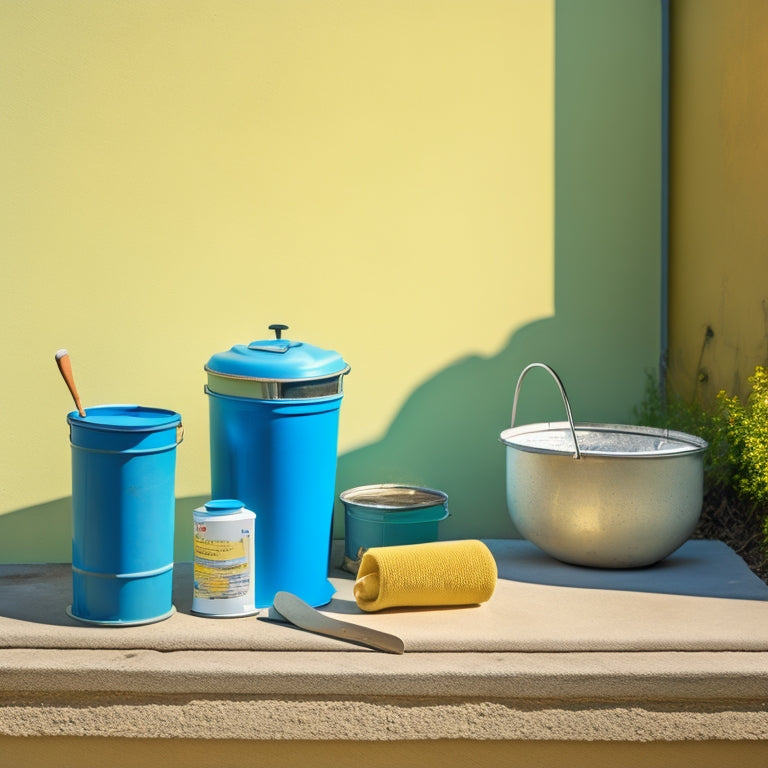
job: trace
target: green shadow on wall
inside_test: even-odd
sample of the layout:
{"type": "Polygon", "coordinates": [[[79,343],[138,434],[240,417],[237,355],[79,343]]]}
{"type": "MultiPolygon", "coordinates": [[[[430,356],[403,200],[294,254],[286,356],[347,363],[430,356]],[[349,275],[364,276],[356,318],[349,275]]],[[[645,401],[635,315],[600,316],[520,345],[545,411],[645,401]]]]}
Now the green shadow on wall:
{"type": "MultiPolygon", "coordinates": [[[[489,358],[470,357],[456,361],[411,394],[381,440],[339,457],[338,489],[388,482],[436,487],[448,493],[451,516],[441,524],[441,538],[515,536],[506,508],[505,449],[497,438],[509,424],[516,380],[528,362],[547,362],[564,380],[576,421],[626,422],[642,398],[647,372],[657,370],[661,354],[662,229],[662,55],[663,7],[655,0],[637,3],[607,0],[556,2],[555,59],[555,315],[514,330],[501,353],[489,358]]],[[[531,371],[521,390],[517,424],[564,419],[564,408],[554,384],[544,371],[531,371]]],[[[343,536],[343,508],[336,502],[334,536],[343,536]]],[[[524,286],[510,285],[509,303],[524,286]]]]}

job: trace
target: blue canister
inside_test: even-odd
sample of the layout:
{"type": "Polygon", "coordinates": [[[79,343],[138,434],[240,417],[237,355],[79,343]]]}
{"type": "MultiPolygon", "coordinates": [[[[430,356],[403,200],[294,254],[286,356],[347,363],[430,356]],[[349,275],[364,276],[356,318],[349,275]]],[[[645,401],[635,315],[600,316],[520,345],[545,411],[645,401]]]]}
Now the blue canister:
{"type": "Polygon", "coordinates": [[[335,591],[328,578],[336,472],[339,412],[343,391],[341,382],[350,369],[338,353],[281,337],[286,325],[272,325],[276,338],[252,342],[212,356],[206,366],[210,424],[211,497],[239,499],[255,514],[255,608],[271,607],[277,591],[292,592],[314,607],[328,603],[335,591]]]}
{"type": "Polygon", "coordinates": [[[89,623],[107,625],[135,625],[158,621],[173,615],[172,588],[174,536],[176,447],[183,437],[181,416],[173,411],[132,405],[105,405],[89,408],[83,418],[75,411],[68,415],[71,447],[73,527],[72,556],[73,601],[67,612],[74,618],[89,623]]]}

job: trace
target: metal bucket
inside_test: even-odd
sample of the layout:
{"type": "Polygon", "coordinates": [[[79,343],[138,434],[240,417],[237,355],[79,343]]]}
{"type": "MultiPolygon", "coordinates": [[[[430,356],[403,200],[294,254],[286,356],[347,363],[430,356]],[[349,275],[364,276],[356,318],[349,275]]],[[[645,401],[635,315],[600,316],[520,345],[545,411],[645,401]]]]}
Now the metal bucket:
{"type": "Polygon", "coordinates": [[[382,484],[357,487],[343,492],[339,497],[345,508],[345,552],[343,568],[356,574],[362,557],[367,548],[375,547],[435,542],[438,537],[438,523],[448,517],[447,496],[444,492],[428,488],[391,484],[382,484]]]}
{"type": "Polygon", "coordinates": [[[506,490],[508,513],[520,534],[557,559],[579,565],[607,568],[630,568],[650,565],[665,558],[685,542],[693,532],[701,514],[703,491],[703,457],[708,445],[702,438],[676,431],[617,424],[574,423],[571,408],[562,381],[549,366],[535,362],[524,369],[517,381],[510,428],[502,432],[499,439],[506,445],[506,490]],[[514,426],[520,388],[527,371],[537,367],[547,370],[555,380],[565,405],[568,421],[514,426]]]}
{"type": "Polygon", "coordinates": [[[112,625],[137,625],[163,620],[173,614],[172,591],[175,504],[174,494],[176,447],[183,437],[180,415],[172,411],[129,405],[105,405],[89,408],[84,419],[75,411],[68,415],[72,455],[73,542],[72,551],[73,601],[67,611],[73,618],[93,624],[112,625]]]}

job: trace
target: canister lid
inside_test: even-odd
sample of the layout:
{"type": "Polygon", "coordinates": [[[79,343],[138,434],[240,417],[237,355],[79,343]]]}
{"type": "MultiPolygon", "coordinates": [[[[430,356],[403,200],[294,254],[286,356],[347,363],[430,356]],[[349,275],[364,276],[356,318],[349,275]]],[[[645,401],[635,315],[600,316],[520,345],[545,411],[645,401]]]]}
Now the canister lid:
{"type": "Polygon", "coordinates": [[[222,515],[237,511],[238,511],[244,507],[243,502],[235,499],[215,499],[204,504],[205,511],[211,514],[218,515],[222,515]]]}
{"type": "Polygon", "coordinates": [[[231,377],[260,380],[291,381],[327,378],[346,374],[350,367],[337,352],[320,348],[303,342],[282,338],[282,331],[287,330],[287,326],[275,324],[269,327],[275,332],[277,338],[253,341],[249,344],[237,344],[227,351],[215,354],[211,357],[205,367],[207,372],[231,377]]]}

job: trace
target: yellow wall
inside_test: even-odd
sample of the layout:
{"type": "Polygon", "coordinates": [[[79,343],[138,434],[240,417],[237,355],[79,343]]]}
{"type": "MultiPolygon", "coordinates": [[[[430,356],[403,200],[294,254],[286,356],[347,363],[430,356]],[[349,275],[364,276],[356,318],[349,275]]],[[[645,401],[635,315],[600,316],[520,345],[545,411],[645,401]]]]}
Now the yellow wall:
{"type": "MultiPolygon", "coordinates": [[[[0,4],[0,135],[0,247],[3,263],[0,333],[6,360],[0,395],[5,406],[0,454],[0,561],[68,560],[71,535],[70,462],[66,413],[73,407],[53,362],[56,349],[69,348],[85,406],[123,401],[170,408],[182,413],[187,437],[178,450],[176,559],[191,558],[191,509],[210,494],[204,364],[213,353],[266,336],[269,323],[288,323],[291,337],[338,350],[352,366],[341,411],[337,490],[380,481],[434,486],[448,492],[451,517],[439,527],[442,538],[515,536],[506,508],[504,450],[497,437],[509,424],[515,381],[527,362],[548,361],[565,380],[576,420],[617,422],[629,419],[659,358],[661,333],[661,7],[657,0],[138,0],[72,0],[66,3],[15,0],[0,4]]],[[[521,400],[517,423],[558,420],[564,413],[553,383],[532,375],[521,400]]],[[[343,535],[343,515],[337,500],[334,535],[343,535]]]]}
{"type": "Polygon", "coordinates": [[[670,329],[670,374],[674,389],[686,398],[698,393],[706,403],[721,389],[744,396],[749,391],[746,380],[756,365],[768,363],[768,129],[768,7],[764,0],[672,0],[671,7],[672,76],[671,80],[670,329]],[[715,333],[703,349],[707,326],[715,333]],[[706,380],[697,384],[700,364],[706,380]]]}
{"type": "Polygon", "coordinates": [[[412,388],[453,360],[470,353],[493,354],[517,327],[553,311],[553,3],[518,0],[392,0],[387,2],[192,0],[73,0],[64,4],[34,0],[0,5],[1,172],[0,225],[3,277],[0,323],[5,360],[2,394],[6,405],[1,453],[0,513],[67,495],[70,485],[66,413],[73,407],[52,359],[58,347],[69,348],[84,403],[135,402],[181,411],[188,435],[179,453],[178,494],[206,494],[208,486],[207,406],[202,367],[212,353],[267,336],[270,322],[287,322],[292,337],[339,350],[352,366],[342,413],[340,451],[380,437],[412,388]],[[510,288],[525,284],[510,303],[510,288]]]}

